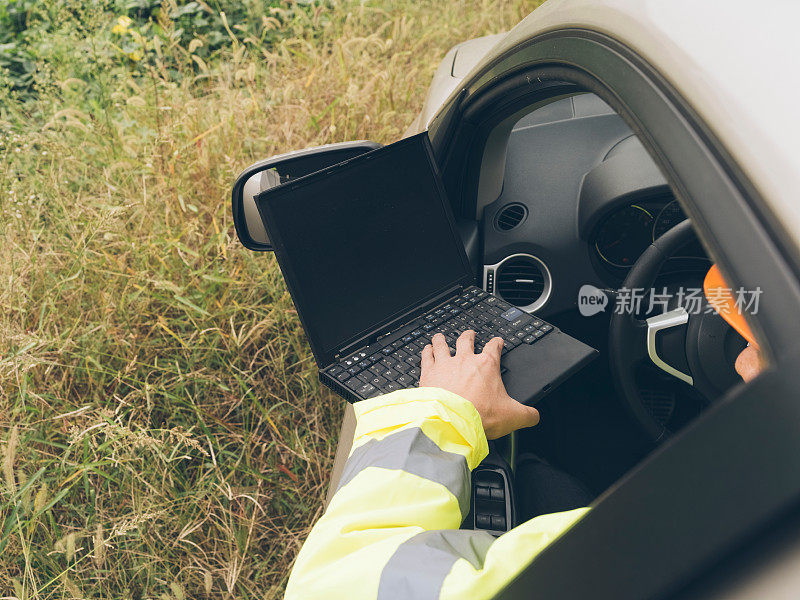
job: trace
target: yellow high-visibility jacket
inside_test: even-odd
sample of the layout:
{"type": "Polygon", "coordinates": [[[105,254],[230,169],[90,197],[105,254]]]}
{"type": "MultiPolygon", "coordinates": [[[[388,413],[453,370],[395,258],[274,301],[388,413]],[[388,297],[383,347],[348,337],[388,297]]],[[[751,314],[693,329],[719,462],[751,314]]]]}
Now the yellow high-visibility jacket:
{"type": "Polygon", "coordinates": [[[496,539],[487,532],[457,529],[469,510],[471,472],[489,452],[479,414],[471,403],[457,395],[438,388],[419,388],[399,391],[355,404],[357,423],[354,444],[337,489],[324,515],[316,522],[293,567],[286,593],[287,600],[342,600],[490,599],[520,572],[533,557],[583,515],[587,508],[536,517],[496,539]]]}

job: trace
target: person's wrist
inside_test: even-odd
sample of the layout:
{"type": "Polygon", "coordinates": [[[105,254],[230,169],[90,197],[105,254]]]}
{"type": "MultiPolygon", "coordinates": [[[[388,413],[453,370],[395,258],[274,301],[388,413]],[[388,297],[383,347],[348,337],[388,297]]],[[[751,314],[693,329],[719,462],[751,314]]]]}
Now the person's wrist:
{"type": "MultiPolygon", "coordinates": [[[[422,386],[405,392],[418,392],[415,397],[423,398],[427,401],[434,401],[447,413],[439,415],[441,419],[449,422],[458,433],[459,438],[468,444],[470,448],[470,454],[468,461],[470,469],[474,469],[488,453],[488,441],[481,416],[475,405],[465,397],[449,389],[438,386],[422,386]]],[[[434,412],[428,418],[435,418],[434,412]]],[[[395,392],[395,394],[403,394],[403,392],[395,392]]]]}

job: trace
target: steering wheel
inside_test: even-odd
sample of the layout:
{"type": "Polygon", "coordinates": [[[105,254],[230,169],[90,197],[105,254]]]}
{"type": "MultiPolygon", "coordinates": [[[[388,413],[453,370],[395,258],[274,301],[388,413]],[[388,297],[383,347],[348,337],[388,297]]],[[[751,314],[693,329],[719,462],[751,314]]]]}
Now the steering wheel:
{"type": "MultiPolygon", "coordinates": [[[[687,310],[688,298],[667,305],[668,310],[645,320],[638,318],[634,311],[619,310],[619,305],[615,308],[610,321],[609,338],[611,371],[618,392],[634,419],[653,443],[660,443],[671,433],[667,426],[656,419],[643,401],[636,379],[636,371],[644,364],[649,363],[696,389],[705,400],[710,402],[740,380],[733,367],[736,357],[747,343],[715,310],[709,309],[705,296],[695,296],[687,310]]],[[[670,229],[652,243],[636,261],[623,283],[619,293],[628,293],[632,290],[651,290],[664,263],[695,238],[691,223],[688,219],[670,229]]]]}

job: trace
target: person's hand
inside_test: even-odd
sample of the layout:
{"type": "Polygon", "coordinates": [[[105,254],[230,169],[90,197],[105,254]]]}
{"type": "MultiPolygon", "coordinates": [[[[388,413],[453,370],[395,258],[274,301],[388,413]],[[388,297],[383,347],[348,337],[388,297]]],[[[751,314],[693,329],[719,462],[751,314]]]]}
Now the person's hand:
{"type": "Polygon", "coordinates": [[[747,345],[736,358],[735,365],[735,369],[745,382],[749,382],[760,374],[765,365],[757,346],[751,345],[747,345]]]}
{"type": "Polygon", "coordinates": [[[520,428],[534,426],[539,422],[539,412],[534,408],[523,405],[509,396],[500,377],[500,361],[503,344],[502,338],[492,338],[478,355],[474,353],[475,332],[470,330],[462,333],[456,343],[456,353],[452,357],[443,334],[436,334],[422,352],[420,387],[438,387],[455,393],[471,402],[479,413],[488,439],[496,439],[520,428]]]}

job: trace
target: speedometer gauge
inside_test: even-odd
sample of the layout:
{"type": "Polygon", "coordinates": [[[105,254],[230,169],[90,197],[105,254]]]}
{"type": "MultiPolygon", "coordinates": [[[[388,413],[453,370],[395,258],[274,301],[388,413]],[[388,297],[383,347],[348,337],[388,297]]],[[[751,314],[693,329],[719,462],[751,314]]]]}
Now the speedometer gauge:
{"type": "Polygon", "coordinates": [[[607,218],[601,227],[595,243],[596,250],[601,259],[613,266],[623,268],[631,267],[652,241],[653,224],[654,219],[651,213],[637,205],[631,205],[617,211],[607,218]]]}
{"type": "Polygon", "coordinates": [[[673,200],[664,206],[656,218],[653,227],[652,237],[654,241],[673,227],[686,219],[686,217],[677,201],[673,200]]]}

